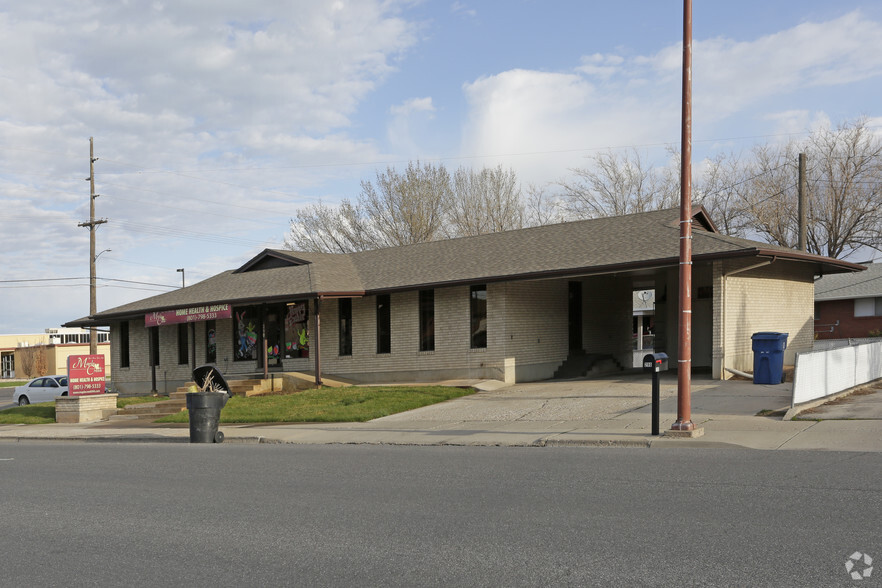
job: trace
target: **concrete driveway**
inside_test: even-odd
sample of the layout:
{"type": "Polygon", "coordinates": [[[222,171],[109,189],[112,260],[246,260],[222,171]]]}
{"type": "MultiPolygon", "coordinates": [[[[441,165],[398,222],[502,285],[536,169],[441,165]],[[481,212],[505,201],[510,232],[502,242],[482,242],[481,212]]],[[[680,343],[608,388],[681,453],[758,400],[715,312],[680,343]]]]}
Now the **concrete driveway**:
{"type": "MultiPolygon", "coordinates": [[[[455,422],[493,422],[550,423],[568,421],[594,422],[604,426],[614,425],[630,429],[651,429],[651,378],[643,373],[609,377],[595,380],[561,380],[519,384],[491,391],[482,391],[470,396],[378,419],[373,422],[455,422]]],[[[778,410],[788,408],[791,400],[791,384],[769,385],[756,385],[748,381],[721,381],[699,376],[692,379],[692,420],[699,426],[703,421],[752,417],[762,410],[778,410]]],[[[676,420],[677,400],[677,375],[670,373],[662,376],[660,390],[662,427],[676,420]]]]}

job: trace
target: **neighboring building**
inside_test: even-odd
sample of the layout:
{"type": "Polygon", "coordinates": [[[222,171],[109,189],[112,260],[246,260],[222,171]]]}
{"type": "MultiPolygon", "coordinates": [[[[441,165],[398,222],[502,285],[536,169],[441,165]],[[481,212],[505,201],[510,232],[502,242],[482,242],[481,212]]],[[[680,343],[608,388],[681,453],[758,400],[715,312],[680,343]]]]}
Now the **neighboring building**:
{"type": "MultiPolygon", "coordinates": [[[[582,221],[344,255],[266,250],[241,266],[188,287],[128,304],[68,323],[72,326],[110,326],[114,385],[120,392],[145,392],[156,388],[157,379],[169,386],[186,382],[196,364],[213,363],[227,376],[274,371],[315,371],[365,381],[432,381],[454,378],[495,378],[510,382],[549,379],[568,357],[597,354],[614,357],[623,367],[631,364],[633,351],[633,291],[652,289],[656,295],[653,322],[655,350],[668,352],[673,367],[677,365],[679,242],[679,210],[668,210],[582,221]]],[[[815,275],[863,270],[855,264],[719,234],[703,208],[696,207],[693,218],[693,368],[710,370],[716,378],[726,377],[725,367],[752,370],[751,334],[758,331],[784,331],[790,335],[785,361],[791,363],[795,351],[812,349],[812,311],[815,275]]]]}
{"type": "Polygon", "coordinates": [[[867,265],[867,271],[857,274],[838,274],[825,276],[815,282],[815,304],[814,328],[817,339],[832,339],[863,338],[882,335],[882,263],[872,263],[867,265]]]}
{"type": "MultiPolygon", "coordinates": [[[[0,376],[4,379],[27,379],[42,375],[67,373],[67,358],[71,355],[82,355],[89,354],[90,330],[79,328],[51,328],[40,334],[0,335],[0,376]]],[[[98,331],[98,351],[105,355],[107,374],[110,375],[110,354],[109,331],[98,331]]]]}

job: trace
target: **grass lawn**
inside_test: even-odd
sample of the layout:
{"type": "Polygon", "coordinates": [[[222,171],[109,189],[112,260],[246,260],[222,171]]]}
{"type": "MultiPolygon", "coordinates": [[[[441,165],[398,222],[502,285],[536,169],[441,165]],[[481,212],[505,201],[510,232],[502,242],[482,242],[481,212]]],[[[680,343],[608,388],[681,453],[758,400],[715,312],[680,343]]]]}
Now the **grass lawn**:
{"type": "MultiPolygon", "coordinates": [[[[0,410],[0,424],[47,424],[56,422],[55,413],[55,401],[40,403],[0,410]]],[[[122,408],[130,404],[134,404],[167,400],[167,396],[154,397],[150,396],[140,396],[142,397],[117,398],[117,407],[122,408]]]]}
{"type": "Polygon", "coordinates": [[[13,387],[25,384],[28,381],[0,381],[0,388],[13,387]]]}
{"type": "MultiPolygon", "coordinates": [[[[476,390],[450,387],[430,386],[411,387],[401,386],[383,387],[361,387],[327,388],[303,391],[292,394],[231,398],[221,413],[220,423],[305,422],[361,422],[472,394],[476,390]]],[[[190,419],[185,409],[180,413],[159,419],[158,423],[186,423],[190,419]]]]}
{"type": "Polygon", "coordinates": [[[32,404],[21,407],[15,407],[3,410],[0,410],[0,424],[42,424],[55,423],[55,401],[42,403],[32,404]]]}

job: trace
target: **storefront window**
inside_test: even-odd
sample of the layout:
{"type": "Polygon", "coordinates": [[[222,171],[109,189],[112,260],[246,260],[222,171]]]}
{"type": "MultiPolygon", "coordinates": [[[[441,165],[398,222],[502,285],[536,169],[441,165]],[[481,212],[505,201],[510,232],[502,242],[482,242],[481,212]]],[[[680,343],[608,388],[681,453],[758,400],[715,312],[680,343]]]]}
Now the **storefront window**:
{"type": "Polygon", "coordinates": [[[217,350],[216,345],[216,326],[214,320],[205,321],[206,349],[206,363],[216,363],[216,354],[217,350]]]}
{"type": "Polygon", "coordinates": [[[293,303],[288,304],[285,319],[285,357],[290,358],[309,357],[308,310],[308,301],[298,301],[293,303]]]}
{"type": "Polygon", "coordinates": [[[259,307],[243,307],[241,308],[234,308],[234,320],[233,324],[234,334],[234,361],[254,360],[258,359],[258,348],[259,307]]]}

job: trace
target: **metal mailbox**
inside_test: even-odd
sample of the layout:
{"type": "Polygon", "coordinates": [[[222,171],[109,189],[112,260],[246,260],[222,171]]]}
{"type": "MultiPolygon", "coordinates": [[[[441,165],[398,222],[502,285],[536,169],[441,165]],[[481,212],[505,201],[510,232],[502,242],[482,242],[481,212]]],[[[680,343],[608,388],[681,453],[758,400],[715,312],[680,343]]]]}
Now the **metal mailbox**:
{"type": "Polygon", "coordinates": [[[668,356],[666,353],[660,352],[658,353],[653,353],[645,355],[643,359],[643,368],[644,372],[655,372],[668,371],[669,367],[668,356]]]}

